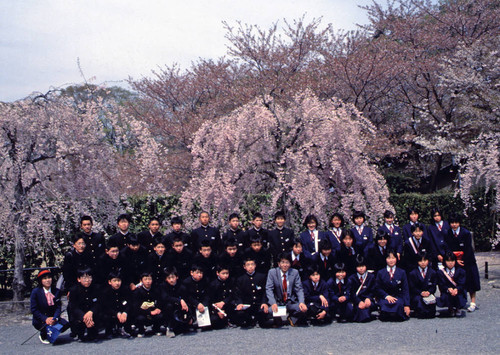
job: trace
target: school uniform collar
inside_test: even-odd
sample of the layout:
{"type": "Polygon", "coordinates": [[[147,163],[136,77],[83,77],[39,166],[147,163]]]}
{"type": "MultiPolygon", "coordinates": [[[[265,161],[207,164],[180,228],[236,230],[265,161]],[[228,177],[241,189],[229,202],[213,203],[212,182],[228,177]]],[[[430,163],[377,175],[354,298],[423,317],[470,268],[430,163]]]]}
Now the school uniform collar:
{"type": "Polygon", "coordinates": [[[357,272],[357,275],[358,279],[362,278],[364,280],[366,277],[367,272],[366,274],[366,272],[362,275],[357,272]]]}
{"type": "Polygon", "coordinates": [[[283,278],[284,275],[286,275],[287,279],[289,275],[289,271],[285,272],[287,273],[282,273],[284,272],[280,269],[279,269],[281,276],[282,280],[283,278]]]}
{"type": "Polygon", "coordinates": [[[341,280],[337,279],[336,280],[336,284],[338,285],[340,283],[344,284],[344,279],[341,280]]]}
{"type": "Polygon", "coordinates": [[[45,294],[52,293],[51,290],[52,292],[52,287],[51,287],[47,290],[48,289],[44,289],[46,288],[42,286],[42,290],[43,289],[45,294]]]}
{"type": "Polygon", "coordinates": [[[250,273],[246,272],[246,274],[250,277],[254,276],[255,275],[255,271],[252,273],[250,273]]]}
{"type": "Polygon", "coordinates": [[[451,268],[453,269],[448,269],[446,266],[446,268],[448,275],[451,271],[452,274],[455,274],[455,271],[456,267],[451,268]]]}
{"type": "Polygon", "coordinates": [[[291,253],[292,262],[296,260],[299,260],[300,262],[300,254],[297,255],[296,256],[292,250],[291,253]]]}
{"type": "Polygon", "coordinates": [[[150,291],[151,290],[151,286],[150,288],[146,288],[143,284],[142,287],[142,288],[147,291],[150,291]]]}
{"type": "Polygon", "coordinates": [[[319,253],[320,256],[322,261],[328,260],[328,257],[325,256],[321,253],[319,253]]]}
{"type": "Polygon", "coordinates": [[[454,234],[459,235],[460,233],[460,225],[456,230],[452,230],[453,234],[456,235],[454,234]]]}
{"type": "MultiPolygon", "coordinates": [[[[391,269],[392,268],[387,265],[386,268],[387,272],[389,272],[390,274],[391,269]]],[[[396,270],[396,269],[396,265],[392,267],[394,274],[396,270]]]]}
{"type": "Polygon", "coordinates": [[[256,229],[254,225],[253,228],[256,232],[259,232],[262,228],[257,229],[257,227],[256,229]]]}
{"type": "Polygon", "coordinates": [[[393,222],[393,224],[389,224],[385,223],[384,224],[388,230],[389,229],[392,227],[393,229],[395,226],[393,222]]]}
{"type": "Polygon", "coordinates": [[[312,286],[315,288],[317,288],[319,284],[319,282],[316,283],[311,281],[312,286]]]}
{"type": "Polygon", "coordinates": [[[383,253],[386,249],[386,247],[381,247],[383,246],[378,245],[379,251],[383,253]]]}
{"type": "Polygon", "coordinates": [[[276,227],[276,229],[280,231],[284,229],[284,225],[283,227],[276,227]]]}
{"type": "Polygon", "coordinates": [[[122,232],[124,231],[119,230],[117,231],[124,236],[128,235],[129,233],[128,229],[126,233],[122,232]]]}
{"type": "Polygon", "coordinates": [[[427,274],[428,267],[427,267],[424,269],[422,269],[419,265],[418,267],[421,274],[423,273],[427,274]]]}
{"type": "Polygon", "coordinates": [[[412,236],[412,238],[415,244],[419,244],[419,246],[422,242],[423,237],[421,237],[418,241],[417,238],[414,236],[412,236]]]}
{"type": "Polygon", "coordinates": [[[439,221],[441,222],[435,222],[436,227],[437,226],[441,226],[442,228],[443,224],[443,220],[439,221]]]}

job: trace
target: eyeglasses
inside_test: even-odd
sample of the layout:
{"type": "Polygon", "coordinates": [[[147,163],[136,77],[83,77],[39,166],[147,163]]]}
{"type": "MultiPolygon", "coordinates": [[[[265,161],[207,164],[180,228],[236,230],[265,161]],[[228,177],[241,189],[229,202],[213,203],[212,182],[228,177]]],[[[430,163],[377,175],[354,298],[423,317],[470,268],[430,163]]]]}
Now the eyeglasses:
{"type": "Polygon", "coordinates": [[[85,280],[92,280],[92,276],[88,275],[84,275],[86,276],[81,276],[80,279],[85,280]]]}

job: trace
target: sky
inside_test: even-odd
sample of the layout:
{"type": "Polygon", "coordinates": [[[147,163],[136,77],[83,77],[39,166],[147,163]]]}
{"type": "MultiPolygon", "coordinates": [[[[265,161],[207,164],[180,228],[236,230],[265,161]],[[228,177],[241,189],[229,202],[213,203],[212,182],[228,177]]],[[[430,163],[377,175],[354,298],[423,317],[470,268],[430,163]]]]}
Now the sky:
{"type": "Polygon", "coordinates": [[[151,70],[176,63],[185,69],[199,58],[217,58],[226,54],[228,42],[225,38],[225,31],[222,20],[233,26],[239,21],[245,24],[255,24],[267,30],[276,20],[283,24],[283,19],[292,21],[305,15],[305,23],[322,16],[322,25],[332,24],[333,28],[348,30],[356,29],[356,24],[364,24],[368,22],[365,12],[357,6],[371,4],[372,0],[254,0],[250,1],[230,0],[96,0],[0,0],[0,101],[7,102],[23,98],[34,92],[46,92],[51,89],[84,82],[78,63],[86,79],[93,83],[125,86],[125,80],[129,77],[136,79],[151,76],[151,70]]]}

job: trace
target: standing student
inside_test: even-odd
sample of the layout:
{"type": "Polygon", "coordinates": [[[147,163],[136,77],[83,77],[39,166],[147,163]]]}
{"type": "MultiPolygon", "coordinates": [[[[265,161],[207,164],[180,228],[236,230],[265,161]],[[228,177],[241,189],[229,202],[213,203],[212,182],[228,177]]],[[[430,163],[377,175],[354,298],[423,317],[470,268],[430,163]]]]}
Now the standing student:
{"type": "Polygon", "coordinates": [[[397,321],[402,321],[407,320],[410,314],[410,303],[408,281],[404,270],[396,266],[397,258],[397,253],[393,250],[388,250],[386,259],[387,267],[378,271],[376,278],[376,291],[378,298],[378,304],[380,308],[380,315],[379,320],[386,321],[392,320],[397,321]]]}
{"type": "Polygon", "coordinates": [[[371,312],[376,309],[375,299],[375,278],[374,274],[367,272],[367,267],[365,259],[362,255],[358,255],[356,261],[356,273],[352,275],[348,278],[349,292],[353,306],[353,321],[358,322],[367,322],[371,321],[371,312]]]}
{"type": "Polygon", "coordinates": [[[329,306],[329,290],[326,281],[322,280],[317,265],[313,265],[306,270],[310,277],[302,282],[304,292],[305,303],[308,308],[307,315],[313,324],[323,324],[331,321],[331,318],[328,312],[329,306]]]}
{"type": "Polygon", "coordinates": [[[298,271],[292,268],[289,253],[282,253],[279,257],[278,267],[271,269],[268,274],[266,284],[266,294],[273,313],[278,313],[278,306],[286,306],[287,313],[289,314],[288,319],[292,327],[298,323],[303,322],[306,318],[307,307],[305,301],[302,285],[298,271]]]}
{"type": "Polygon", "coordinates": [[[189,276],[192,263],[193,255],[189,249],[184,246],[184,242],[180,237],[176,236],[172,242],[172,247],[167,254],[166,258],[168,267],[171,268],[175,267],[179,275],[179,278],[183,280],[184,279],[189,276]]]}
{"type": "Polygon", "coordinates": [[[373,236],[373,232],[371,228],[366,225],[366,216],[364,212],[355,210],[353,213],[352,220],[355,225],[351,228],[355,241],[355,246],[358,251],[363,252],[367,246],[373,244],[374,241],[373,236]]]}
{"type": "Polygon", "coordinates": [[[146,248],[140,244],[136,237],[132,236],[129,240],[129,242],[126,247],[121,250],[119,256],[121,258],[124,265],[124,269],[122,275],[123,279],[122,282],[127,285],[130,290],[133,291],[135,290],[136,286],[140,281],[140,276],[145,270],[147,266],[147,260],[148,252],[146,248]]]}
{"type": "Polygon", "coordinates": [[[350,230],[346,230],[342,235],[341,243],[341,248],[336,257],[337,262],[342,262],[345,266],[345,270],[348,277],[356,272],[356,257],[358,253],[356,249],[355,249],[353,232],[350,230]]]}
{"type": "Polygon", "coordinates": [[[385,268],[386,264],[387,251],[389,250],[388,243],[390,238],[388,234],[383,230],[379,230],[376,235],[375,244],[370,246],[365,249],[365,255],[367,266],[368,268],[376,273],[381,269],[385,268]]]}
{"type": "Polygon", "coordinates": [[[240,227],[240,216],[236,213],[231,213],[228,219],[228,223],[229,227],[223,235],[222,238],[222,243],[230,239],[234,239],[236,241],[238,248],[243,251],[245,247],[244,248],[245,242],[245,233],[240,227]]]}
{"type": "Polygon", "coordinates": [[[398,261],[400,260],[403,249],[403,242],[402,233],[400,227],[394,224],[395,216],[393,212],[389,210],[386,210],[383,215],[384,219],[384,223],[378,228],[377,232],[381,231],[385,231],[390,237],[389,242],[389,248],[394,250],[397,254],[398,261]]]}
{"type": "Polygon", "coordinates": [[[230,275],[236,278],[243,274],[243,257],[242,253],[238,249],[238,243],[232,237],[224,242],[225,247],[224,251],[219,258],[218,263],[222,265],[226,265],[229,269],[230,275]]]}
{"type": "Polygon", "coordinates": [[[189,234],[185,233],[183,229],[183,221],[181,217],[178,216],[171,219],[171,225],[172,231],[164,236],[164,244],[171,246],[173,239],[177,237],[181,238],[184,244],[184,247],[186,247],[193,251],[199,250],[194,248],[192,241],[192,239],[189,234]]]}
{"type": "Polygon", "coordinates": [[[83,269],[90,268],[92,263],[91,258],[89,254],[86,250],[86,244],[82,235],[80,234],[72,237],[73,247],[70,251],[66,253],[64,259],[62,269],[64,280],[64,290],[69,291],[72,287],[78,283],[77,278],[77,274],[79,269],[83,269]]]}
{"type": "Polygon", "coordinates": [[[108,276],[111,272],[115,273],[119,273],[126,268],[122,258],[119,257],[119,250],[114,240],[110,240],[106,247],[105,253],[100,258],[99,262],[99,266],[95,273],[95,278],[94,282],[100,286],[107,286],[108,276]]]}
{"type": "Polygon", "coordinates": [[[413,269],[412,271],[408,273],[408,277],[410,293],[410,304],[415,313],[418,318],[431,318],[435,317],[436,307],[436,299],[434,295],[437,285],[437,275],[436,271],[429,267],[429,259],[425,251],[419,251],[417,261],[418,267],[413,269]]]}
{"type": "Polygon", "coordinates": [[[301,233],[300,233],[299,237],[302,243],[303,249],[307,251],[313,255],[319,251],[319,244],[322,240],[327,238],[324,232],[318,230],[318,226],[319,224],[317,219],[315,215],[311,214],[305,217],[303,226],[307,229],[301,233]]]}
{"type": "MultiPolygon", "coordinates": [[[[147,253],[152,253],[154,249],[154,244],[156,240],[161,240],[163,237],[162,233],[159,231],[160,227],[160,219],[154,217],[149,220],[148,225],[148,230],[145,230],[138,234],[137,235],[137,240],[139,241],[140,245],[144,247],[149,252],[147,253]]],[[[130,241],[130,235],[129,238],[130,241]]]]}
{"type": "Polygon", "coordinates": [[[207,240],[211,243],[212,249],[218,252],[221,250],[222,246],[219,230],[217,228],[210,226],[210,216],[208,212],[202,211],[199,215],[200,227],[194,229],[191,233],[191,242],[193,250],[199,250],[202,240],[207,240]]]}
{"type": "Polygon", "coordinates": [[[32,324],[39,332],[39,339],[44,344],[49,344],[50,342],[47,337],[47,326],[54,326],[58,324],[62,325],[61,333],[65,331],[69,327],[69,323],[65,319],[61,317],[61,291],[53,285],[53,273],[48,269],[41,269],[37,276],[38,286],[31,292],[30,301],[30,307],[32,315],[33,315],[32,324]]]}
{"type": "Polygon", "coordinates": [[[252,227],[247,230],[245,234],[245,248],[250,248],[251,240],[255,238],[260,238],[264,249],[269,249],[269,241],[268,230],[262,227],[263,223],[263,217],[261,213],[258,212],[252,215],[252,227]]]}
{"type": "Polygon", "coordinates": [[[329,240],[333,250],[335,253],[340,251],[341,244],[341,240],[343,229],[345,223],[344,218],[340,213],[334,213],[330,219],[329,226],[330,228],[327,233],[327,237],[329,240]]]}
{"type": "Polygon", "coordinates": [[[418,267],[418,263],[420,259],[419,252],[425,252],[429,262],[437,262],[434,256],[433,251],[430,240],[424,238],[424,234],[425,226],[417,222],[411,226],[411,237],[405,242],[403,254],[401,261],[401,266],[404,268],[408,275],[414,269],[418,267]]]}
{"type": "Polygon", "coordinates": [[[128,242],[129,238],[133,235],[129,230],[131,219],[130,215],[126,214],[120,214],[117,219],[117,232],[109,238],[109,241],[114,241],[120,250],[124,248],[128,242]]]}
{"type": "Polygon", "coordinates": [[[269,232],[270,251],[272,255],[273,259],[273,264],[277,266],[279,255],[284,252],[288,252],[291,250],[294,239],[294,232],[290,229],[285,227],[286,217],[284,211],[277,211],[274,216],[274,220],[276,227],[275,229],[269,232]]]}
{"type": "Polygon", "coordinates": [[[404,242],[406,243],[412,235],[411,227],[415,224],[420,224],[423,229],[423,238],[425,239],[429,239],[428,233],[427,232],[427,228],[424,224],[419,221],[420,212],[417,208],[412,206],[413,207],[407,207],[406,209],[409,222],[403,226],[402,230],[402,234],[404,242]]]}
{"type": "Polygon", "coordinates": [[[348,283],[346,278],[347,274],[343,263],[340,262],[335,264],[334,269],[335,277],[330,279],[328,283],[330,299],[330,312],[333,318],[337,313],[338,315],[337,322],[342,323],[352,320],[353,314],[353,306],[350,297],[350,286],[348,283]]]}
{"type": "Polygon", "coordinates": [[[146,270],[152,274],[154,284],[157,285],[165,281],[164,274],[164,270],[167,266],[169,261],[165,252],[166,249],[164,245],[162,240],[156,240],[154,244],[154,252],[148,255],[146,262],[146,270]]]}
{"type": "Polygon", "coordinates": [[[464,317],[466,313],[461,311],[465,306],[467,301],[466,286],[466,272],[461,268],[457,267],[456,263],[457,259],[454,253],[448,251],[443,258],[443,264],[444,268],[438,271],[438,283],[440,291],[440,296],[437,301],[438,306],[448,308],[448,314],[451,316],[464,317]]]}
{"type": "Polygon", "coordinates": [[[271,267],[271,255],[269,251],[265,248],[264,248],[262,240],[260,236],[256,235],[252,235],[252,236],[249,242],[250,243],[250,247],[246,249],[244,255],[244,259],[250,258],[256,261],[256,271],[262,273],[267,274],[267,273],[271,267]]]}
{"type": "Polygon", "coordinates": [[[131,329],[132,293],[123,283],[122,285],[122,277],[120,271],[111,271],[107,277],[107,284],[102,294],[102,301],[103,321],[105,328],[105,334],[108,339],[115,336],[121,336],[126,338],[130,337],[131,329]]]}
{"type": "MultiPolygon", "coordinates": [[[[438,263],[443,263],[443,258],[447,250],[445,241],[445,237],[449,231],[450,227],[449,223],[443,219],[443,214],[439,208],[432,208],[431,212],[431,216],[434,221],[428,227],[428,232],[429,238],[432,241],[434,250],[438,263]]],[[[437,264],[432,267],[437,270],[438,266],[437,264]]]]}
{"type": "Polygon", "coordinates": [[[476,300],[476,292],[480,290],[480,278],[472,243],[472,237],[470,232],[465,228],[461,226],[461,218],[457,215],[452,215],[449,219],[450,229],[445,237],[445,242],[448,250],[453,252],[456,255],[458,267],[463,268],[466,274],[466,290],[470,293],[471,302],[468,308],[468,312],[473,312],[477,309],[476,300]]]}
{"type": "Polygon", "coordinates": [[[82,233],[80,235],[83,239],[86,245],[86,250],[89,255],[90,261],[89,265],[94,271],[97,267],[99,258],[104,254],[105,250],[105,242],[104,238],[101,233],[97,233],[92,231],[93,225],[93,221],[91,217],[86,215],[80,218],[80,228],[82,233]]]}

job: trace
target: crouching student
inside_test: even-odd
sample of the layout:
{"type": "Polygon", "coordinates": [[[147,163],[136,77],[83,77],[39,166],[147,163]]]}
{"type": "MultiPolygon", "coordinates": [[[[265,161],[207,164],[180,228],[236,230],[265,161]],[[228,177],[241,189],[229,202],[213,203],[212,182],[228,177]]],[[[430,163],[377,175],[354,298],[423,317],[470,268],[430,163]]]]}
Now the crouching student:
{"type": "Polygon", "coordinates": [[[196,310],[201,313],[204,313],[209,311],[208,307],[209,303],[208,288],[208,283],[204,276],[204,271],[202,267],[198,265],[193,264],[191,267],[190,275],[182,282],[184,294],[183,296],[186,301],[192,316],[196,319],[196,310]]]}
{"type": "Polygon", "coordinates": [[[162,287],[161,293],[162,303],[167,321],[167,326],[166,335],[168,338],[172,338],[181,333],[188,331],[190,326],[192,326],[194,319],[187,303],[183,297],[185,293],[183,286],[179,281],[179,276],[175,267],[165,269],[166,282],[162,287]]]}
{"type": "Polygon", "coordinates": [[[72,333],[77,335],[79,341],[91,341],[96,339],[98,334],[100,303],[100,291],[97,286],[93,284],[93,278],[91,268],[86,268],[77,270],[77,283],[70,291],[68,309],[71,309],[69,314],[72,333]]]}
{"type": "Polygon", "coordinates": [[[321,279],[318,266],[316,265],[308,268],[307,272],[309,275],[309,279],[302,282],[304,293],[305,303],[308,308],[307,315],[309,319],[311,319],[312,324],[325,324],[331,321],[328,311],[329,303],[328,304],[329,293],[328,286],[325,280],[321,279]]]}
{"type": "Polygon", "coordinates": [[[135,289],[133,293],[133,302],[134,300],[133,308],[135,315],[135,320],[134,322],[137,328],[137,337],[141,338],[145,336],[145,326],[152,326],[152,331],[157,335],[162,335],[161,328],[164,322],[164,315],[160,307],[161,306],[160,291],[158,285],[153,285],[153,276],[151,272],[145,272],[141,274],[141,286],[135,289]]]}
{"type": "Polygon", "coordinates": [[[229,269],[227,266],[219,265],[216,269],[216,279],[211,282],[208,292],[211,324],[213,329],[221,329],[227,327],[230,321],[233,323],[238,323],[234,321],[234,312],[236,305],[234,301],[233,283],[230,277],[229,269]]]}
{"type": "Polygon", "coordinates": [[[367,272],[367,266],[364,257],[359,254],[356,259],[356,273],[352,275],[348,278],[349,292],[353,306],[353,322],[368,322],[372,320],[371,313],[377,308],[374,300],[375,292],[375,278],[374,274],[367,272]]]}
{"type": "Polygon", "coordinates": [[[236,303],[235,321],[238,326],[245,327],[253,327],[258,323],[261,328],[268,328],[272,326],[273,322],[267,303],[266,291],[266,275],[256,272],[256,265],[255,260],[249,258],[244,261],[243,265],[245,273],[236,279],[236,286],[235,305],[236,303]]]}
{"type": "Polygon", "coordinates": [[[108,285],[104,289],[102,296],[103,321],[105,328],[105,334],[107,338],[111,338],[115,336],[130,337],[131,328],[130,330],[131,322],[130,318],[131,310],[131,293],[124,283],[122,285],[122,277],[119,271],[113,271],[108,275],[107,280],[108,285]]]}
{"type": "Polygon", "coordinates": [[[54,326],[58,324],[62,326],[60,330],[61,333],[69,328],[69,323],[61,317],[61,291],[53,285],[53,275],[49,269],[42,269],[37,276],[38,286],[31,293],[30,301],[31,313],[33,314],[32,325],[40,332],[39,337],[40,341],[44,344],[49,344],[50,342],[47,336],[47,326],[54,326]]]}
{"type": "MultiPolygon", "coordinates": [[[[302,284],[299,273],[296,269],[291,268],[291,259],[289,253],[284,252],[279,257],[278,267],[271,269],[268,274],[266,284],[266,293],[268,302],[271,307],[273,314],[278,312],[278,306],[285,306],[288,314],[288,320],[291,326],[295,326],[306,321],[307,311],[302,284]]],[[[279,320],[277,320],[279,326],[279,320]]]]}
{"type": "Polygon", "coordinates": [[[415,313],[416,317],[421,318],[431,318],[435,317],[436,309],[436,299],[434,295],[437,285],[437,275],[436,271],[429,267],[429,261],[428,254],[424,251],[420,251],[418,254],[418,267],[412,270],[409,274],[408,278],[410,293],[410,304],[415,313]]]}
{"type": "Polygon", "coordinates": [[[380,307],[380,315],[379,319],[383,321],[402,321],[407,320],[410,314],[410,302],[408,282],[407,280],[406,273],[403,269],[395,267],[396,265],[398,254],[393,250],[388,250],[386,259],[387,267],[378,271],[376,279],[376,291],[378,298],[378,304],[380,307]]]}
{"type": "Polygon", "coordinates": [[[438,282],[441,295],[440,296],[437,301],[438,307],[447,307],[449,316],[465,317],[465,312],[461,312],[465,306],[467,301],[466,288],[466,274],[463,268],[456,267],[456,258],[455,254],[451,252],[446,252],[444,259],[444,268],[438,271],[438,282]]]}
{"type": "Polygon", "coordinates": [[[352,321],[353,313],[353,306],[350,301],[349,286],[346,279],[347,274],[343,263],[338,263],[334,265],[334,270],[335,278],[331,278],[328,283],[330,302],[330,311],[332,316],[338,315],[337,322],[341,323],[345,323],[348,321],[352,321]]]}

